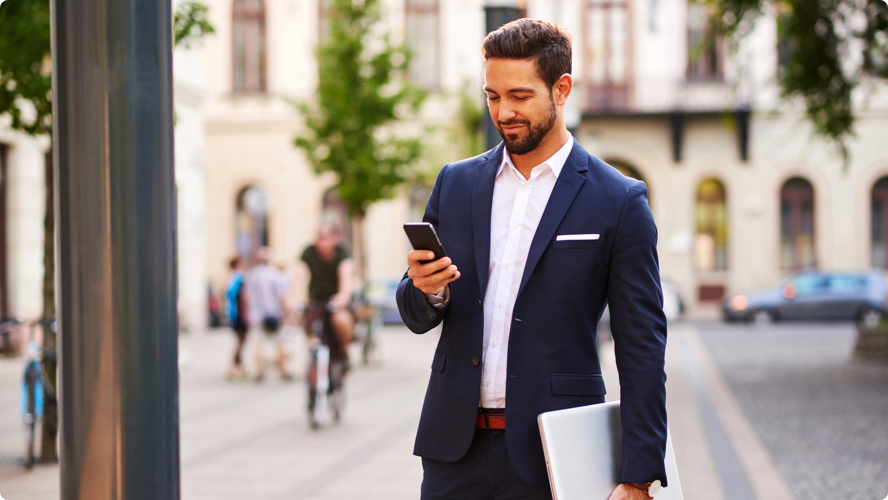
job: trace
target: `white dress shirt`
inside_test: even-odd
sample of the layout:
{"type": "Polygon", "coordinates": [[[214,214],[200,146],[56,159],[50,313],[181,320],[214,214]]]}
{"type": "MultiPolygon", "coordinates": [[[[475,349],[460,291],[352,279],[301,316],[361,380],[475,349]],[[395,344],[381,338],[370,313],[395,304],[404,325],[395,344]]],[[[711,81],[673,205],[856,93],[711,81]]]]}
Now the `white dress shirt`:
{"type": "Polygon", "coordinates": [[[508,344],[513,311],[531,243],[557,179],[568,157],[574,142],[572,135],[563,146],[546,161],[532,169],[528,180],[514,166],[508,153],[504,151],[503,159],[496,176],[493,193],[491,219],[491,239],[488,283],[483,304],[484,321],[483,334],[481,398],[480,405],[486,408],[505,408],[508,344]]]}

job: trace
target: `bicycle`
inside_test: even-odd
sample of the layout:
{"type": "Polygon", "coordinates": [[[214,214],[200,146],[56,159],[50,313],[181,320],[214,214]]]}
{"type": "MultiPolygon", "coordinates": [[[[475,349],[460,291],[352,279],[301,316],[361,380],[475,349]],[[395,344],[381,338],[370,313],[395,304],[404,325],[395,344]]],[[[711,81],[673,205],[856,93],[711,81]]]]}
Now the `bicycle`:
{"type": "Polygon", "coordinates": [[[364,302],[355,308],[356,323],[355,328],[355,338],[361,342],[361,352],[362,364],[366,366],[372,363],[382,363],[382,359],[380,351],[380,343],[383,326],[382,318],[377,307],[371,304],[364,302]]]}
{"type": "Polygon", "coordinates": [[[347,369],[345,353],[343,353],[335,334],[330,317],[333,311],[329,303],[311,303],[305,312],[306,332],[311,336],[310,359],[307,378],[309,395],[308,409],[309,413],[309,422],[312,429],[316,430],[327,424],[331,417],[334,423],[340,422],[344,401],[343,387],[345,373],[347,369]]]}
{"type": "Polygon", "coordinates": [[[17,353],[18,340],[16,336],[18,325],[22,324],[21,317],[3,317],[0,321],[0,354],[17,353]]]}
{"type": "Polygon", "coordinates": [[[27,341],[26,356],[26,363],[23,378],[21,408],[23,419],[25,438],[25,447],[24,466],[28,469],[32,468],[36,460],[35,446],[36,436],[36,425],[38,421],[44,420],[53,428],[57,427],[57,401],[55,389],[46,373],[41,361],[45,359],[56,362],[56,352],[39,347],[35,339],[34,331],[36,327],[51,328],[55,331],[56,325],[54,318],[44,318],[30,323],[31,335],[27,341]]]}

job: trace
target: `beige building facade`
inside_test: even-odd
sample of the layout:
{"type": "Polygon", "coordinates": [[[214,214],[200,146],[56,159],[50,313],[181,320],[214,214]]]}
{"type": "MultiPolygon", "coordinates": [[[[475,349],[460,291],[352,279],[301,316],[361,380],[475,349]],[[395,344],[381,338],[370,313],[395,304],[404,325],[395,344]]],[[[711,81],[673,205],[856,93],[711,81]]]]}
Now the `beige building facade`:
{"type": "MultiPolygon", "coordinates": [[[[45,180],[50,142],[48,137],[32,137],[9,129],[9,121],[0,117],[0,316],[17,316],[27,320],[37,319],[43,312],[45,180]]],[[[201,47],[177,48],[174,53],[175,149],[177,224],[178,301],[180,322],[182,329],[203,328],[207,323],[206,228],[205,173],[206,163],[205,156],[203,112],[203,80],[201,47]]]]}
{"type": "MultiPolygon", "coordinates": [[[[736,48],[722,42],[697,48],[708,25],[706,8],[683,0],[557,0],[495,3],[472,0],[384,0],[387,27],[416,54],[408,77],[431,92],[417,125],[435,125],[426,136],[432,152],[422,166],[433,170],[466,154],[446,132],[458,122],[458,97],[463,88],[483,107],[481,47],[487,16],[507,3],[513,13],[550,20],[567,27],[574,35],[574,91],[567,110],[568,124],[584,148],[648,184],[652,210],[658,225],[662,277],[678,286],[691,316],[717,315],[719,299],[734,292],[770,286],[793,271],[814,265],[828,269],[859,269],[888,266],[885,255],[888,221],[888,148],[888,93],[884,82],[866,82],[855,97],[859,116],[847,169],[831,145],[813,134],[798,103],[782,101],[776,79],[780,64],[775,18],[767,14],[736,48]]],[[[205,43],[207,276],[217,291],[224,286],[229,258],[269,244],[279,265],[291,266],[311,239],[320,220],[343,220],[330,189],[335,180],[330,176],[316,176],[292,142],[302,123],[291,101],[310,99],[317,81],[314,54],[326,10],[321,0],[213,0],[208,3],[217,34],[205,43]]],[[[374,205],[366,224],[369,277],[394,277],[403,272],[407,245],[400,224],[417,218],[424,200],[407,189],[401,197],[374,205]]]]}

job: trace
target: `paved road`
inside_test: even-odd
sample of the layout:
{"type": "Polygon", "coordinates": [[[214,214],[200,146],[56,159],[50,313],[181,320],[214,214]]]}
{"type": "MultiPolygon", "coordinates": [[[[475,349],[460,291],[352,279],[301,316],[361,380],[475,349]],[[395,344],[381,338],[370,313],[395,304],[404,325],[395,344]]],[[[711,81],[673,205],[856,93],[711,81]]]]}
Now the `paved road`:
{"type": "MultiPolygon", "coordinates": [[[[847,327],[780,327],[764,330],[708,325],[678,325],[671,327],[667,363],[670,424],[686,500],[730,500],[749,497],[757,500],[830,499],[881,500],[888,488],[879,488],[879,478],[887,478],[888,368],[848,362],[853,332],[847,327]],[[746,493],[731,487],[745,484],[746,493]]],[[[187,500],[417,499],[421,475],[420,461],[411,455],[413,438],[437,335],[414,336],[400,326],[386,329],[384,366],[357,367],[349,381],[348,406],[343,424],[312,433],[306,420],[304,381],[286,383],[271,375],[264,384],[226,382],[223,376],[233,339],[226,331],[202,332],[182,337],[181,405],[182,497],[187,500]]],[[[0,360],[0,492],[6,500],[53,500],[59,497],[58,466],[45,464],[25,473],[17,464],[21,438],[17,413],[20,364],[14,360],[0,360]]],[[[619,398],[612,349],[604,348],[602,358],[610,399],[619,398]]],[[[305,366],[304,342],[296,335],[290,343],[294,368],[305,366]]]]}
{"type": "Polygon", "coordinates": [[[888,366],[850,360],[856,333],[851,325],[797,324],[779,324],[765,328],[731,325],[711,324],[699,327],[700,335],[711,356],[786,480],[799,500],[851,499],[858,500],[880,500],[888,496],[888,366]]]}

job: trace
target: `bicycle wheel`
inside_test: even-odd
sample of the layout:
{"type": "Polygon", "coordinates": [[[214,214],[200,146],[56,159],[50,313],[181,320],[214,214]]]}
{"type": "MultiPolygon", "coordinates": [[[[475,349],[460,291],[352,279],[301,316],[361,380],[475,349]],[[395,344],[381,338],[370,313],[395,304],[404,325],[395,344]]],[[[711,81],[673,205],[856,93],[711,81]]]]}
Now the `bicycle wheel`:
{"type": "Polygon", "coordinates": [[[330,359],[330,352],[326,345],[321,344],[316,349],[312,357],[312,361],[311,365],[315,375],[314,386],[309,376],[309,398],[310,424],[313,429],[317,429],[326,423],[328,410],[328,394],[330,387],[329,373],[330,359]]]}

